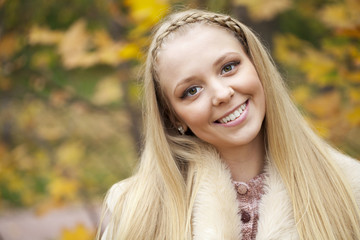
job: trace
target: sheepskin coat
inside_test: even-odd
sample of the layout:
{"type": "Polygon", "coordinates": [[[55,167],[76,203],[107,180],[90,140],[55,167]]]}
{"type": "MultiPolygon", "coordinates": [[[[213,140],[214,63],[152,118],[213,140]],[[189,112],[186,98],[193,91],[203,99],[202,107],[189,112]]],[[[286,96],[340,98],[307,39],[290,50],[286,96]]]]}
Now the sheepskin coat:
{"type": "MultiPolygon", "coordinates": [[[[237,213],[238,209],[237,194],[231,181],[231,175],[225,164],[218,160],[213,159],[208,161],[205,167],[206,173],[202,179],[193,210],[193,240],[240,240],[242,224],[240,218],[237,213]]],[[[265,169],[265,193],[262,197],[259,209],[258,229],[256,239],[259,240],[295,240],[299,239],[295,224],[291,203],[284,184],[274,166],[269,161],[265,169]]],[[[360,208],[360,162],[351,158],[335,152],[338,164],[344,171],[353,189],[357,203],[360,208]]],[[[110,209],[113,208],[122,188],[121,183],[113,186],[110,191],[110,197],[107,202],[110,209]]]]}

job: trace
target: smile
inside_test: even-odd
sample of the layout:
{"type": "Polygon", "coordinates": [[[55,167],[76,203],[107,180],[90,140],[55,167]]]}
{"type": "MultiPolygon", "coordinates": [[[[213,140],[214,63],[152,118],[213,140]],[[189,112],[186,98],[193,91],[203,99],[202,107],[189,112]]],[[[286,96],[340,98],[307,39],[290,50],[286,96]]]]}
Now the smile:
{"type": "Polygon", "coordinates": [[[234,111],[227,116],[219,120],[220,123],[227,123],[235,120],[240,117],[246,108],[246,107],[248,103],[248,101],[246,101],[246,102],[242,104],[239,108],[234,111]]]}

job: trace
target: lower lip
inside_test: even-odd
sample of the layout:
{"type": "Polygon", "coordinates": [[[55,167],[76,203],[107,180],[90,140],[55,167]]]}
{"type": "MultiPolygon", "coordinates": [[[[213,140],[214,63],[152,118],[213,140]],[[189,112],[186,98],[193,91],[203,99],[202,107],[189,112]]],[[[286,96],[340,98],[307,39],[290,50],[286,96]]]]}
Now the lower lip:
{"type": "Polygon", "coordinates": [[[240,116],[236,119],[227,123],[217,123],[225,127],[233,127],[239,125],[243,122],[244,122],[247,116],[250,102],[248,100],[248,103],[240,116]]]}

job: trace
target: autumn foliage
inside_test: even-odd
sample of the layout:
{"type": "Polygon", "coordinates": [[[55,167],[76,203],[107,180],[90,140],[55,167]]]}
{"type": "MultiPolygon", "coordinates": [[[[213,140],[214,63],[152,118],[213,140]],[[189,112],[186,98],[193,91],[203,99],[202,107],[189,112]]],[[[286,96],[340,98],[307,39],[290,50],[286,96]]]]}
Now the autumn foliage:
{"type": "MultiPolygon", "coordinates": [[[[360,2],[355,0],[333,1],[304,0],[288,0],[270,1],[266,0],[198,1],[143,0],[110,0],[42,1],[0,0],[0,210],[10,208],[35,208],[38,214],[45,214],[53,208],[75,203],[99,203],[108,188],[115,182],[128,176],[136,163],[141,146],[141,117],[139,99],[139,66],[143,61],[151,28],[166,14],[182,5],[225,11],[254,25],[269,24],[273,26],[268,33],[271,51],[293,94],[294,99],[313,127],[325,138],[352,156],[360,158],[360,2]]],[[[61,239],[92,239],[95,229],[88,229],[80,224],[71,229],[64,229],[61,239]]]]}

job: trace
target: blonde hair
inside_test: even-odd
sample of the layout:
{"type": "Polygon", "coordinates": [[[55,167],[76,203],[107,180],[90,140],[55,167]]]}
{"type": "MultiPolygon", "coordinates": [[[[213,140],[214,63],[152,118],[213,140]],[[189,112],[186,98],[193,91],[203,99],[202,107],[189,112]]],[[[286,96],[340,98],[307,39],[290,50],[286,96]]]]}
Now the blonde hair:
{"type": "Polygon", "coordinates": [[[162,23],[155,33],[148,54],[144,76],[144,97],[145,143],[137,173],[129,179],[110,219],[110,239],[191,239],[191,212],[201,174],[201,165],[207,157],[216,155],[215,149],[192,135],[179,136],[175,124],[176,118],[160,88],[156,71],[156,59],[163,42],[179,29],[192,24],[203,23],[222,27],[233,33],[237,37],[252,61],[258,73],[263,86],[267,105],[264,124],[266,147],[267,152],[280,174],[285,184],[293,206],[294,217],[297,223],[297,229],[301,239],[355,239],[360,239],[360,212],[348,183],[339,168],[334,162],[332,148],[317,136],[307,124],[290,98],[286,88],[270,56],[259,40],[249,28],[229,16],[197,10],[189,10],[179,13],[173,14],[162,23]]]}

